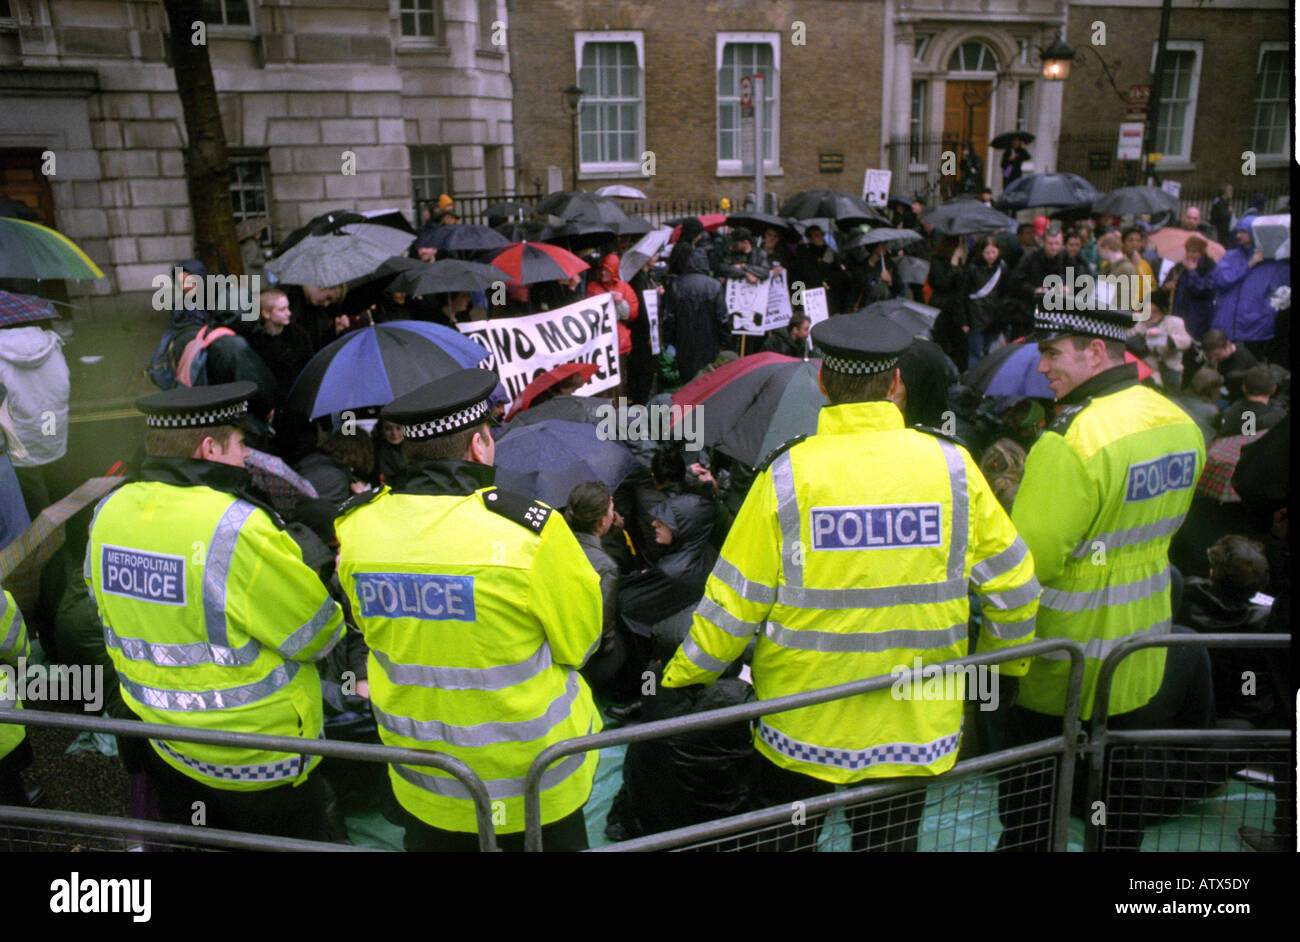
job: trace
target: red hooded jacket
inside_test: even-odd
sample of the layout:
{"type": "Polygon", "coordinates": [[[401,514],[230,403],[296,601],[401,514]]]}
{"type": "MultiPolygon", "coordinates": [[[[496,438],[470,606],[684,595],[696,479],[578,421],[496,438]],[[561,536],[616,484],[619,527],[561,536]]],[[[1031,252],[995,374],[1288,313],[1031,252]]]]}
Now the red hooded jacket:
{"type": "Polygon", "coordinates": [[[627,324],[639,317],[639,304],[636,291],[619,277],[620,257],[615,253],[610,253],[601,260],[600,268],[611,275],[611,282],[602,285],[598,279],[590,281],[587,288],[587,297],[609,292],[627,302],[629,310],[628,321],[618,321],[618,349],[621,356],[631,352],[632,347],[631,332],[627,324]]]}

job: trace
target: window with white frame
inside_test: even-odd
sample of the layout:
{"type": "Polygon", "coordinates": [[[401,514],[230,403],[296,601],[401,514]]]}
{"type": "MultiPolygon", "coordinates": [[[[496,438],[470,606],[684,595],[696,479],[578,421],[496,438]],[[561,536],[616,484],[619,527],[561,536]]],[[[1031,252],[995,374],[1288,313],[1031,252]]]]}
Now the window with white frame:
{"type": "Polygon", "coordinates": [[[913,55],[914,61],[920,61],[924,58],[931,36],[927,34],[925,35],[916,35],[914,38],[914,51],[913,55]]]}
{"type": "Polygon", "coordinates": [[[1251,149],[1260,157],[1288,157],[1290,150],[1290,121],[1291,99],[1290,64],[1287,45],[1283,43],[1267,43],[1260,48],[1252,128],[1251,149]]]}
{"type": "Polygon", "coordinates": [[[779,61],[780,33],[718,33],[716,40],[718,77],[717,94],[717,168],[719,173],[740,172],[742,167],[741,97],[741,78],[761,73],[764,77],[763,85],[764,163],[766,171],[779,171],[779,61]]]}
{"type": "MultiPolygon", "coordinates": [[[[1160,103],[1152,150],[1163,155],[1162,162],[1190,162],[1202,50],[1202,42],[1171,41],[1167,43],[1164,67],[1160,83],[1160,103]]],[[[1154,74],[1156,50],[1153,48],[1152,69],[1154,74]]]]}
{"type": "Polygon", "coordinates": [[[913,164],[925,164],[924,140],[926,133],[927,123],[926,106],[928,98],[928,80],[913,80],[911,91],[911,105],[909,127],[909,162],[913,164]]]}
{"type": "MultiPolygon", "coordinates": [[[[258,154],[232,155],[228,158],[230,189],[233,215],[236,223],[251,219],[269,217],[268,200],[269,160],[263,152],[258,154]]],[[[262,232],[259,241],[265,247],[273,244],[272,228],[269,224],[262,232]]]]}
{"type": "Polygon", "coordinates": [[[492,37],[493,31],[492,24],[497,21],[497,0],[478,0],[479,49],[489,51],[495,50],[503,51],[503,47],[497,47],[492,45],[492,37]]]}
{"type": "Polygon", "coordinates": [[[638,32],[575,33],[575,53],[578,66],[577,83],[584,91],[579,112],[579,138],[580,172],[592,173],[633,171],[639,168],[644,135],[643,53],[642,33],[638,32]]]}

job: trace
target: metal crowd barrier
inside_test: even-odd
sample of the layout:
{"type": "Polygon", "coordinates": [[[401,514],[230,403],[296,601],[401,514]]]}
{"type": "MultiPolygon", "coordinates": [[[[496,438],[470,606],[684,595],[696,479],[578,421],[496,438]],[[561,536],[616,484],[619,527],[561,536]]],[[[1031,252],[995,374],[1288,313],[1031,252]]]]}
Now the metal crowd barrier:
{"type": "MultiPolygon", "coordinates": [[[[973,780],[984,774],[1000,770],[1005,777],[1028,771],[1037,776],[1054,775],[1056,788],[1035,788],[1051,806],[1051,847],[1063,850],[1067,844],[1071,793],[1079,732],[1078,712],[1081,698],[1084,664],[1082,647],[1070,640],[1040,640],[1009,650],[968,656],[927,666],[923,670],[962,665],[984,666],[1063,650],[1071,661],[1065,716],[1060,736],[1005,750],[960,763],[944,775],[920,778],[912,783],[866,784],[804,801],[802,810],[811,820],[839,807],[849,813],[894,799],[896,804],[907,804],[897,796],[927,788],[939,789],[951,782],[973,780]]],[[[652,722],[562,741],[545,748],[533,761],[524,784],[526,851],[542,851],[541,777],[549,766],[566,756],[611,746],[657,739],[721,726],[887,688],[899,678],[890,674],[797,694],[652,722]]],[[[599,850],[610,851],[682,849],[712,845],[719,849],[753,849],[786,839],[779,833],[790,829],[791,807],[789,803],[623,842],[599,850]]],[[[921,677],[910,669],[903,680],[921,677]]]]}
{"type": "MultiPolygon", "coordinates": [[[[257,749],[368,762],[393,763],[430,767],[452,775],[469,793],[475,804],[480,851],[496,851],[497,845],[487,788],[466,763],[447,754],[371,744],[188,728],[171,725],[24,709],[0,709],[0,723],[104,733],[113,735],[257,749]]],[[[58,833],[118,835],[125,842],[140,843],[142,838],[155,838],[171,846],[210,847],[245,850],[316,851],[359,851],[367,849],[348,845],[291,839],[274,836],[68,812],[0,805],[0,823],[58,833]]]]}
{"type": "MultiPolygon", "coordinates": [[[[1139,849],[1147,826],[1166,820],[1194,817],[1190,809],[1216,796],[1242,768],[1254,770],[1256,781],[1284,792],[1273,801],[1277,810],[1294,821],[1295,770],[1292,747],[1293,729],[1118,730],[1110,728],[1109,699],[1117,666],[1131,654],[1152,647],[1258,648],[1265,649],[1290,648],[1290,635],[1223,633],[1219,634],[1170,634],[1135,638],[1122,643],[1105,659],[1098,673],[1094,717],[1085,748],[1088,773],[1087,808],[1094,809],[1100,801],[1107,814],[1105,826],[1088,815],[1084,850],[1139,849]]],[[[1265,814],[1267,802],[1238,801],[1243,825],[1249,821],[1252,803],[1260,813],[1255,819],[1262,831],[1271,829],[1265,814]]],[[[1196,830],[1196,847],[1184,848],[1180,836],[1176,850],[1201,850],[1204,827],[1196,830]]],[[[1277,692],[1287,698],[1281,708],[1287,709],[1291,691],[1282,688],[1277,692]]],[[[1229,824],[1221,819],[1219,839],[1229,824]]]]}

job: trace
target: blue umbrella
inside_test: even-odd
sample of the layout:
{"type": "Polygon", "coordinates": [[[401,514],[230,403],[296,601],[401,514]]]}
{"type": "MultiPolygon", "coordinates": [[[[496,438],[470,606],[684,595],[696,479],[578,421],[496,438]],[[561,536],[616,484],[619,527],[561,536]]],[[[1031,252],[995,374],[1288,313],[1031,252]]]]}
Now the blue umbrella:
{"type": "Polygon", "coordinates": [[[489,355],[483,347],[451,328],[424,322],[399,320],[366,327],[338,338],[315,355],[295,381],[288,398],[289,409],[312,419],[344,410],[381,406],[436,379],[461,369],[475,366],[489,355]]]}
{"type": "Polygon", "coordinates": [[[597,427],[588,423],[547,420],[507,431],[496,443],[496,483],[504,489],[527,494],[556,508],[563,506],[573,488],[584,482],[599,480],[614,490],[638,464],[637,460],[622,443],[598,438],[597,427]]]}
{"type": "Polygon", "coordinates": [[[1002,359],[1001,363],[989,377],[987,387],[982,390],[983,395],[991,397],[1006,396],[1054,399],[1055,395],[1048,384],[1047,377],[1037,371],[1040,355],[1037,345],[1032,343],[1019,343],[1008,346],[1015,348],[1002,359]]]}

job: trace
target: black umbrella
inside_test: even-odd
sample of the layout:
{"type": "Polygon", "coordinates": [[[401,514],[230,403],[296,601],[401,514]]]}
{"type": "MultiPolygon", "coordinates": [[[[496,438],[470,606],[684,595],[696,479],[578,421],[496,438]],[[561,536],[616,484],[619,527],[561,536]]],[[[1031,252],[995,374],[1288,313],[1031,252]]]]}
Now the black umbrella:
{"type": "Polygon", "coordinates": [[[495,461],[497,483],[504,488],[528,494],[554,507],[563,507],[573,487],[588,481],[599,480],[613,490],[640,464],[624,444],[616,441],[601,439],[595,426],[584,422],[570,422],[551,419],[515,429],[502,435],[497,442],[495,461]]]}
{"type": "Polygon", "coordinates": [[[569,191],[561,191],[549,195],[538,204],[535,211],[536,216],[552,215],[568,221],[593,225],[605,224],[616,231],[619,224],[625,225],[630,221],[627,213],[611,199],[588,193],[569,191]]]}
{"type": "Polygon", "coordinates": [[[997,149],[1006,149],[1010,147],[1015,139],[1019,137],[1025,144],[1032,143],[1035,139],[1035,134],[1025,131],[1013,131],[1000,134],[994,138],[990,143],[991,147],[997,149]]]}
{"type": "Polygon", "coordinates": [[[1155,214],[1176,211],[1179,205],[1178,199],[1163,189],[1148,186],[1123,187],[1095,198],[1092,202],[1092,210],[1094,214],[1125,215],[1155,214]]]}
{"type": "Polygon", "coordinates": [[[773,227],[790,236],[798,235],[791,220],[782,216],[754,211],[749,211],[727,215],[726,221],[728,226],[734,227],[742,226],[748,229],[753,233],[760,235],[769,227],[773,227]]]}
{"type": "Polygon", "coordinates": [[[932,328],[940,312],[938,308],[903,297],[898,297],[874,303],[865,308],[863,312],[882,316],[905,328],[914,336],[929,337],[932,328]]]}
{"type": "Polygon", "coordinates": [[[1035,173],[1020,177],[1007,187],[995,204],[997,209],[1012,212],[1031,207],[1073,207],[1092,202],[1099,195],[1094,187],[1082,177],[1069,173],[1035,173]]]}
{"type": "Polygon", "coordinates": [[[440,251],[482,251],[501,247],[510,241],[501,234],[486,226],[459,224],[441,227],[433,233],[428,244],[440,251]]]}
{"type": "Polygon", "coordinates": [[[532,219],[514,220],[495,227],[495,230],[510,242],[531,242],[544,241],[551,237],[559,227],[552,226],[541,220],[532,219]]]}
{"type": "Polygon", "coordinates": [[[618,235],[644,235],[654,230],[655,226],[645,217],[635,213],[626,213],[628,219],[626,223],[615,223],[615,230],[618,235]]]}
{"type": "Polygon", "coordinates": [[[278,257],[309,235],[321,235],[338,232],[351,225],[361,224],[382,226],[414,235],[414,230],[401,214],[395,211],[369,216],[350,210],[340,209],[317,216],[285,237],[274,250],[273,257],[278,257]]]}
{"type": "Polygon", "coordinates": [[[387,278],[392,278],[401,273],[428,264],[418,259],[413,259],[406,256],[392,256],[383,262],[371,272],[363,275],[349,282],[349,287],[353,287],[387,278]]]}
{"type": "Polygon", "coordinates": [[[922,214],[921,221],[931,223],[940,235],[960,235],[989,233],[1016,227],[1015,220],[1001,213],[981,202],[963,201],[952,201],[929,210],[922,214]]]}
{"type": "Polygon", "coordinates": [[[551,229],[542,238],[533,240],[562,245],[571,251],[602,247],[613,240],[617,234],[606,225],[597,225],[570,222],[561,227],[551,229]]]}
{"type": "Polygon", "coordinates": [[[902,244],[906,242],[915,241],[924,238],[921,234],[911,229],[880,226],[861,232],[854,232],[843,241],[842,248],[847,251],[851,249],[868,247],[882,242],[902,244]]]}
{"type": "Polygon", "coordinates": [[[790,198],[779,208],[780,215],[797,219],[824,218],[834,219],[841,225],[852,225],[864,222],[873,225],[889,225],[889,220],[885,219],[862,199],[851,194],[823,189],[812,189],[799,192],[790,198]]]}
{"type": "Polygon", "coordinates": [[[899,197],[892,197],[887,200],[886,208],[897,208],[904,211],[910,210],[912,206],[911,200],[899,197]]]}
{"type": "Polygon", "coordinates": [[[418,263],[420,267],[401,272],[388,286],[389,291],[400,292],[416,297],[435,294],[464,291],[486,291],[496,283],[504,280],[503,274],[497,269],[490,265],[455,259],[440,259],[432,263],[418,263]]]}

